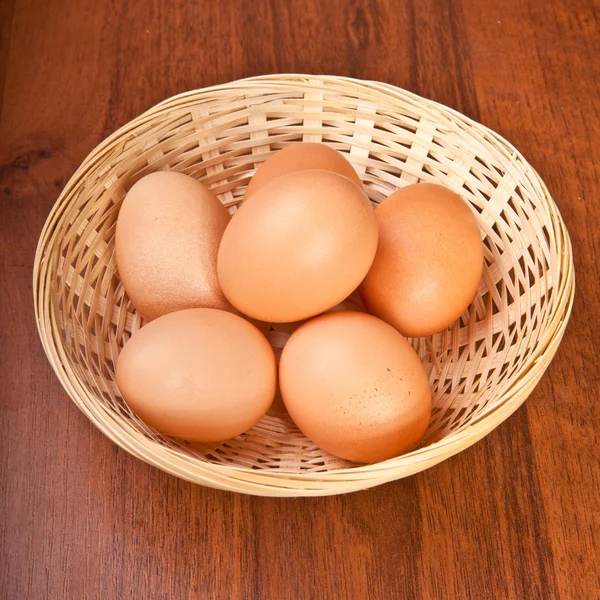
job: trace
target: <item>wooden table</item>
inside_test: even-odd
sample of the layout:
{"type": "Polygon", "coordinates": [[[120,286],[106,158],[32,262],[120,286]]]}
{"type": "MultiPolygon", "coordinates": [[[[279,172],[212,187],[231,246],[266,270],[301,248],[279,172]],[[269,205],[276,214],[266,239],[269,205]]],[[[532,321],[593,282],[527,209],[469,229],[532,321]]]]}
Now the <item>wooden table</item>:
{"type": "Polygon", "coordinates": [[[600,279],[600,9],[596,0],[412,1],[192,1],[4,0],[1,5],[0,244],[0,546],[0,599],[312,599],[596,599],[600,597],[599,421],[600,279]],[[88,152],[112,131],[163,98],[179,92],[247,76],[276,72],[330,73],[386,81],[447,104],[494,129],[514,143],[541,173],[563,214],[574,244],[578,291],[570,324],[554,362],[524,407],[476,446],[424,473],[365,492],[339,497],[287,500],[246,497],[190,485],[132,458],[95,430],[62,390],[43,354],[34,323],[31,278],[35,245],[45,219],[63,186],[88,152]]]}

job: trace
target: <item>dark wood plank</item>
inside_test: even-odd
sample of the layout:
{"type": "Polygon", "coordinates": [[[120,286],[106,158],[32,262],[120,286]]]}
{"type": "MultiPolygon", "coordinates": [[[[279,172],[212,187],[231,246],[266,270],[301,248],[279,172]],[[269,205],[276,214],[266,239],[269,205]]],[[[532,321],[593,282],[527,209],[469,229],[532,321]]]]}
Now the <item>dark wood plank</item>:
{"type": "Polygon", "coordinates": [[[8,0],[0,5],[0,117],[2,113],[2,103],[4,83],[6,78],[6,74],[8,66],[8,60],[10,49],[10,43],[12,31],[12,20],[14,5],[14,0],[8,0]]]}
{"type": "Polygon", "coordinates": [[[599,476],[600,368],[594,349],[599,348],[600,273],[599,269],[600,109],[599,10],[594,0],[505,1],[451,0],[301,2],[280,0],[245,3],[229,0],[116,2],[16,0],[2,4],[0,159],[0,401],[0,598],[263,598],[403,598],[594,599],[600,597],[598,538],[600,531],[599,476]],[[182,91],[241,77],[272,72],[330,73],[386,81],[448,104],[492,127],[513,142],[538,169],[558,203],[574,242],[578,292],[571,322],[555,361],[524,407],[476,446],[415,477],[344,497],[288,500],[245,497],[194,486],[169,476],[129,456],[95,430],[62,391],[43,355],[34,324],[31,285],[33,254],[43,222],[59,192],[84,156],[111,131],[163,98],[182,91]]]}

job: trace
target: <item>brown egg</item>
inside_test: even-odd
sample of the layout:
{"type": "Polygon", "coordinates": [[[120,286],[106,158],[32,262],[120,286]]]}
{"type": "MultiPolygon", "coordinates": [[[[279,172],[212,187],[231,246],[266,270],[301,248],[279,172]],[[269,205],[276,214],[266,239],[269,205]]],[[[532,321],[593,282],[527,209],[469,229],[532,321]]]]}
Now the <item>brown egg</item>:
{"type": "Polygon", "coordinates": [[[328,310],[348,296],[360,284],[371,264],[377,247],[377,227],[372,206],[363,191],[348,179],[338,174],[320,170],[291,172],[278,178],[254,194],[251,202],[244,203],[233,217],[223,236],[218,256],[218,276],[224,294],[234,307],[253,318],[274,323],[299,321],[328,310]]]}
{"type": "Polygon", "coordinates": [[[340,457],[359,462],[374,462],[389,459],[414,448],[426,430],[431,414],[431,394],[426,373],[417,355],[408,342],[391,326],[368,314],[348,311],[342,311],[322,315],[304,324],[291,337],[284,348],[279,367],[280,388],[284,403],[291,417],[305,435],[322,448],[340,457]]]}
{"type": "Polygon", "coordinates": [[[130,339],[119,356],[116,371],[118,387],[127,403],[144,421],[162,433],[196,442],[208,442],[224,440],[242,433],[258,422],[267,411],[275,396],[277,371],[274,353],[266,339],[255,327],[241,317],[229,312],[212,309],[188,309],[163,316],[145,326],[130,339]]]}
{"type": "Polygon", "coordinates": [[[399,189],[379,205],[375,211],[379,227],[379,242],[376,256],[372,266],[360,289],[362,297],[369,312],[385,320],[406,336],[426,336],[447,328],[466,310],[476,294],[483,270],[483,244],[475,216],[461,197],[443,186],[432,184],[416,184],[399,189]]]}
{"type": "Polygon", "coordinates": [[[360,179],[352,166],[343,155],[325,144],[305,142],[302,143],[294,143],[277,152],[264,162],[252,178],[247,188],[244,199],[248,198],[262,187],[281,175],[301,170],[321,169],[337,173],[348,178],[360,187],[360,179]]]}
{"type": "Polygon", "coordinates": [[[117,223],[115,246],[119,276],[133,304],[143,317],[149,320],[174,311],[192,307],[231,308],[219,286],[216,271],[216,263],[219,243],[230,218],[228,211],[205,186],[191,177],[175,172],[156,172],[141,178],[129,191],[120,210],[117,223]]]}

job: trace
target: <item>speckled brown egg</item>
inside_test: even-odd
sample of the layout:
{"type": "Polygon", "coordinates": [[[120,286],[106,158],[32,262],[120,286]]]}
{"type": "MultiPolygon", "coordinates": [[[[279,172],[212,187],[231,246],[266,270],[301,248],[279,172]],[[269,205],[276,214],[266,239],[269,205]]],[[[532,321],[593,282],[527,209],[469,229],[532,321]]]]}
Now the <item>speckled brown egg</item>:
{"type": "Polygon", "coordinates": [[[342,458],[359,462],[377,462],[397,456],[414,448],[425,432],[431,416],[431,394],[426,373],[416,353],[402,335],[385,322],[365,313],[342,311],[325,314],[309,321],[296,330],[285,345],[280,361],[279,384],[284,403],[291,417],[305,435],[323,449],[342,458]]]}
{"type": "Polygon", "coordinates": [[[379,228],[379,239],[376,257],[360,289],[363,300],[369,312],[383,319],[407,336],[426,336],[447,328],[464,312],[475,297],[482,275],[484,261],[481,234],[474,214],[461,197],[445,187],[434,184],[415,184],[398,190],[380,204],[375,211],[379,228]]]}
{"type": "Polygon", "coordinates": [[[218,275],[222,290],[233,306],[246,315],[264,321],[278,323],[300,321],[330,309],[349,295],[360,283],[371,265],[377,246],[377,227],[372,206],[364,192],[348,179],[338,174],[321,170],[306,170],[281,176],[256,192],[251,201],[244,203],[233,217],[223,236],[218,256],[218,275]]]}
{"type": "Polygon", "coordinates": [[[282,175],[296,171],[318,169],[334,172],[346,177],[359,186],[361,185],[360,179],[352,166],[344,156],[329,146],[321,143],[302,142],[294,143],[275,153],[263,163],[252,178],[247,188],[244,199],[247,199],[262,187],[276,178],[282,175]]]}
{"type": "Polygon", "coordinates": [[[144,421],[162,433],[195,442],[208,442],[224,440],[242,433],[258,422],[267,411],[275,396],[277,371],[274,353],[266,338],[251,324],[241,317],[229,312],[212,309],[187,309],[160,317],[145,326],[128,341],[118,358],[116,374],[118,387],[128,405],[144,421]]]}
{"type": "MultiPolygon", "coordinates": [[[[288,340],[295,330],[307,321],[299,321],[291,323],[270,323],[270,330],[266,335],[274,350],[278,363],[283,349],[288,340]]],[[[364,308],[357,290],[353,294],[326,312],[347,311],[357,311],[364,312],[364,308]]],[[[274,402],[268,412],[269,415],[278,416],[287,413],[278,388],[274,402]]]]}
{"type": "Polygon", "coordinates": [[[171,312],[191,307],[231,308],[219,286],[216,270],[218,247],[223,233],[230,219],[229,213],[217,198],[202,184],[193,178],[177,172],[156,172],[144,177],[134,184],[124,200],[118,216],[115,244],[118,273],[134,306],[145,319],[150,320],[171,312]]]}

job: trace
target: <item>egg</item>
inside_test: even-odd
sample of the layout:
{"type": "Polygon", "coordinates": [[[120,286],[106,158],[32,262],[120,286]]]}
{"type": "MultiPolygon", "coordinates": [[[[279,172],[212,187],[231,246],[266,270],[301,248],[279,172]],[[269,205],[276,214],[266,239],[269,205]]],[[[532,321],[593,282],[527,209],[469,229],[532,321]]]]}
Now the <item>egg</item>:
{"type": "Polygon", "coordinates": [[[361,185],[360,179],[352,166],[343,155],[329,146],[319,143],[304,142],[300,143],[294,143],[275,153],[261,165],[249,183],[244,198],[247,199],[265,185],[280,176],[294,171],[320,169],[334,172],[346,177],[359,186],[361,185]]]}
{"type": "Polygon", "coordinates": [[[210,442],[224,440],[242,433],[257,423],[268,410],[275,396],[277,371],[274,353],[266,338],[251,324],[241,317],[229,312],[206,308],[199,308],[174,312],[160,317],[143,327],[127,342],[118,359],[116,373],[118,387],[127,404],[142,420],[162,433],[195,442],[210,442]]]}
{"type": "Polygon", "coordinates": [[[127,293],[138,312],[148,321],[168,313],[186,308],[201,307],[231,309],[219,286],[216,270],[218,247],[223,233],[230,219],[228,211],[205,186],[193,178],[177,172],[156,172],[141,178],[128,192],[119,211],[116,229],[115,247],[118,272],[127,293]]]}
{"type": "Polygon", "coordinates": [[[217,267],[220,285],[228,301],[242,313],[259,320],[276,323],[300,321],[330,309],[353,292],[367,273],[376,252],[378,231],[373,209],[363,190],[342,175],[322,170],[306,170],[282,175],[255,193],[251,201],[242,204],[225,231],[219,249],[217,267]]]}
{"type": "MultiPolygon", "coordinates": [[[[266,334],[269,341],[274,350],[278,365],[283,348],[294,331],[307,321],[299,321],[288,323],[270,323],[270,331],[266,334]]],[[[346,310],[359,311],[364,312],[358,291],[354,293],[326,312],[330,312],[346,310]]],[[[267,414],[273,416],[281,416],[287,412],[283,403],[279,389],[278,389],[275,399],[267,414]]]]}
{"type": "Polygon", "coordinates": [[[441,331],[456,321],[474,299],[482,276],[484,260],[481,234],[474,214],[460,196],[440,185],[424,183],[400,188],[380,204],[375,211],[379,228],[379,239],[376,257],[359,291],[368,311],[385,320],[406,336],[425,336],[441,331]]]}
{"type": "Polygon", "coordinates": [[[424,434],[431,416],[431,394],[426,373],[418,356],[403,336],[388,324],[368,314],[351,311],[341,311],[322,315],[309,321],[296,330],[285,345],[280,361],[279,380],[282,398],[291,417],[305,435],[323,449],[342,458],[363,463],[386,460],[413,449],[424,434]]]}

